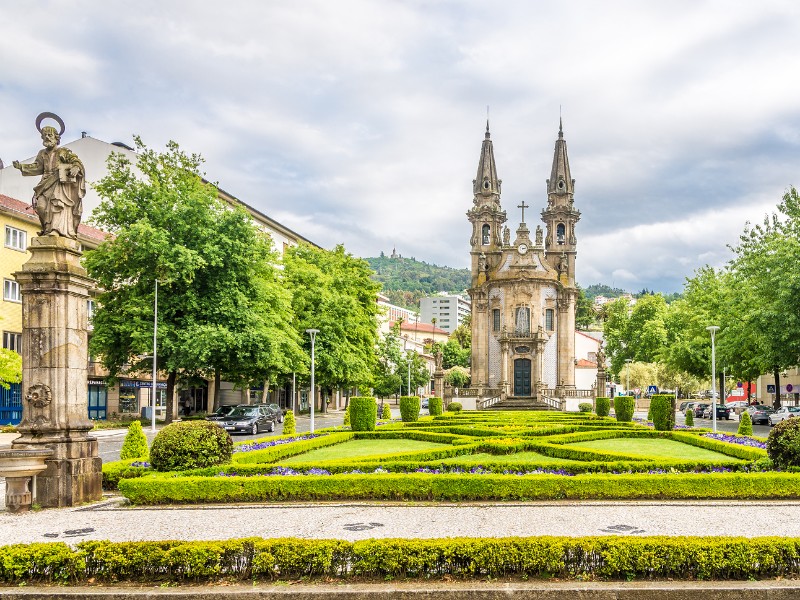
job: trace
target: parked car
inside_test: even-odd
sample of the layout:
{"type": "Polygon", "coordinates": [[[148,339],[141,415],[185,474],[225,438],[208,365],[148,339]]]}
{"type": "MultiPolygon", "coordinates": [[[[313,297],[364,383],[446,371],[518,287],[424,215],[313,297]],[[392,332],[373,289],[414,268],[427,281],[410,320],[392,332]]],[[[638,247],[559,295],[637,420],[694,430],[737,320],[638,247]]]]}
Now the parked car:
{"type": "Polygon", "coordinates": [[[278,404],[273,403],[271,404],[260,404],[260,406],[266,407],[274,416],[277,423],[283,423],[285,414],[278,404]]]}
{"type": "Polygon", "coordinates": [[[694,412],[694,416],[697,418],[702,418],[704,412],[706,408],[710,406],[710,404],[703,402],[699,402],[694,404],[693,408],[694,412]]]}
{"type": "Polygon", "coordinates": [[[274,431],[276,419],[275,415],[264,406],[252,405],[239,405],[228,415],[221,420],[214,422],[222,427],[227,431],[234,433],[249,433],[254,435],[258,434],[262,429],[270,432],[274,431]]]}
{"type": "Polygon", "coordinates": [[[684,411],[686,407],[688,403],[689,405],[689,401],[683,401],[679,404],[678,409],[679,412],[684,412],[684,411]]]}
{"type": "Polygon", "coordinates": [[[685,414],[689,411],[693,411],[695,406],[698,403],[695,401],[690,401],[682,408],[682,412],[685,414]]]}
{"type": "Polygon", "coordinates": [[[713,414],[713,406],[717,407],[716,408],[716,416],[717,420],[723,419],[730,420],[731,409],[721,404],[714,405],[708,405],[704,410],[703,414],[703,418],[711,419],[713,414]]]}
{"type": "Polygon", "coordinates": [[[236,407],[235,405],[221,405],[217,410],[210,414],[206,416],[206,420],[213,421],[217,421],[222,420],[226,416],[232,412],[236,407]]]}
{"type": "Polygon", "coordinates": [[[791,407],[783,406],[768,416],[769,424],[774,425],[786,419],[800,417],[800,407],[791,407]]]}
{"type": "Polygon", "coordinates": [[[429,407],[429,399],[427,398],[423,398],[421,401],[421,408],[424,409],[428,409],[429,407]]]}
{"type": "Polygon", "coordinates": [[[769,415],[776,411],[772,408],[765,405],[752,405],[747,410],[753,424],[762,424],[769,425],[769,415]]]}

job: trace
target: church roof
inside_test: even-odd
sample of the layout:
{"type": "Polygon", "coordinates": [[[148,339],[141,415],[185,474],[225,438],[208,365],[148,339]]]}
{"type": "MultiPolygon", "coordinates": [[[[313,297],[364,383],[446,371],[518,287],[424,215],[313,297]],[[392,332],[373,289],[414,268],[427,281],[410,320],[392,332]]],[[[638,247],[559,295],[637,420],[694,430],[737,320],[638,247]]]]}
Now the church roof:
{"type": "Polygon", "coordinates": [[[574,184],[570,170],[566,142],[563,137],[563,126],[560,118],[559,127],[558,138],[555,143],[554,157],[551,171],[551,175],[547,182],[547,193],[563,193],[574,194],[574,184]],[[559,188],[559,182],[563,182],[563,186],[559,188]]]}
{"type": "Polygon", "coordinates": [[[485,136],[482,146],[476,177],[474,181],[474,195],[495,195],[499,197],[501,181],[498,177],[493,151],[493,145],[490,135],[488,119],[487,122],[485,136]]]}

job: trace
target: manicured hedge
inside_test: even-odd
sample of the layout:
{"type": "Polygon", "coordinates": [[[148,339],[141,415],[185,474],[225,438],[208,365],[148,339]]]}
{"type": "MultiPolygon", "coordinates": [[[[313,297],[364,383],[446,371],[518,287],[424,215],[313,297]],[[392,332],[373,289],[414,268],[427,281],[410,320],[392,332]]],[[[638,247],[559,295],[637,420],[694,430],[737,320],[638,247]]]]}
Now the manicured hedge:
{"type": "Polygon", "coordinates": [[[759,578],[792,578],[800,574],[800,538],[673,537],[657,536],[639,538],[618,536],[580,537],[542,537],[419,539],[370,539],[361,541],[251,538],[217,541],[193,542],[175,541],[137,542],[83,541],[73,549],[61,542],[0,547],[0,582],[9,585],[32,583],[128,583],[168,581],[207,582],[222,580],[288,580],[375,579],[450,577],[470,578],[531,577],[546,579],[595,579],[625,580],[658,578],[681,580],[699,579],[748,580],[759,578]]]}
{"type": "Polygon", "coordinates": [[[615,399],[615,413],[617,421],[624,422],[631,422],[635,409],[635,399],[630,396],[620,396],[615,399]]]}
{"type": "Polygon", "coordinates": [[[443,415],[443,401],[441,397],[430,397],[428,401],[428,410],[430,415],[432,416],[443,415]]]}
{"type": "Polygon", "coordinates": [[[645,474],[599,474],[572,476],[530,475],[526,476],[485,474],[477,476],[458,474],[443,474],[433,475],[425,473],[356,475],[244,477],[168,477],[154,475],[136,479],[122,479],[118,484],[121,493],[135,504],[152,504],[332,500],[429,500],[452,501],[490,500],[619,499],[738,499],[800,499],[800,475],[793,473],[767,472],[763,473],[716,473],[704,474],[686,473],[655,475],[645,474]]]}
{"type": "Polygon", "coordinates": [[[420,408],[421,402],[419,396],[401,396],[399,400],[399,404],[402,422],[413,422],[419,419],[420,408]]]}
{"type": "Polygon", "coordinates": [[[674,406],[675,396],[667,394],[656,394],[651,397],[650,408],[650,412],[654,426],[657,431],[669,431],[673,430],[675,423],[675,410],[674,406]]]}
{"type": "Polygon", "coordinates": [[[340,432],[338,433],[323,434],[289,444],[280,444],[280,440],[294,438],[298,436],[289,436],[274,438],[266,438],[262,441],[267,444],[276,443],[277,445],[247,452],[235,452],[232,457],[232,463],[270,463],[315,449],[345,442],[354,438],[353,432],[340,432]]]}
{"type": "Polygon", "coordinates": [[[606,397],[597,397],[595,402],[595,406],[596,414],[601,417],[607,417],[610,412],[610,407],[611,403],[610,398],[606,397]]]}
{"type": "Polygon", "coordinates": [[[365,397],[355,396],[350,398],[349,409],[351,431],[371,431],[375,429],[377,418],[377,404],[374,397],[365,397]]]}

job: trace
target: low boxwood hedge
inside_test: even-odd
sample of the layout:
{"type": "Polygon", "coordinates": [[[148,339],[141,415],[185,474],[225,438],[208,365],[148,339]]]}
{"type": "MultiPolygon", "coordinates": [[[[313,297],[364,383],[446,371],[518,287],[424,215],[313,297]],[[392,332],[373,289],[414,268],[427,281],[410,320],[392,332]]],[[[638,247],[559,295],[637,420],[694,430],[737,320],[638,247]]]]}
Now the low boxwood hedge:
{"type": "Polygon", "coordinates": [[[654,578],[720,580],[750,580],[758,578],[791,578],[800,574],[800,538],[763,537],[759,538],[723,537],[641,537],[605,536],[577,538],[545,536],[539,537],[420,539],[370,539],[361,541],[251,538],[200,542],[179,541],[129,542],[85,541],[72,548],[62,542],[0,546],[0,583],[11,585],[34,583],[65,583],[212,582],[222,580],[333,580],[354,578],[374,580],[401,578],[493,578],[514,576],[523,578],[632,580],[654,578]]]}

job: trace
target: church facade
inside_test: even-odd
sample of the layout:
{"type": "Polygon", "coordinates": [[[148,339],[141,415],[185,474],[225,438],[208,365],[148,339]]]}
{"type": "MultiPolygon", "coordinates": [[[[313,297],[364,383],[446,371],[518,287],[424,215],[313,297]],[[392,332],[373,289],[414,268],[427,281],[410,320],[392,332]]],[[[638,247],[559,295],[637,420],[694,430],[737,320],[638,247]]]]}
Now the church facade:
{"type": "Polygon", "coordinates": [[[506,213],[501,204],[501,181],[498,177],[488,122],[476,176],[473,185],[473,206],[466,214],[472,226],[471,247],[472,350],[471,379],[478,396],[499,395],[503,398],[527,398],[535,400],[546,395],[557,395],[575,389],[575,313],[577,294],[575,279],[575,263],[577,252],[576,224],[581,214],[574,206],[574,187],[561,123],[556,141],[551,173],[546,185],[547,202],[541,213],[542,224],[536,226],[532,237],[525,220],[525,209],[530,208],[524,201],[517,205],[523,212],[512,241],[506,213]]]}

